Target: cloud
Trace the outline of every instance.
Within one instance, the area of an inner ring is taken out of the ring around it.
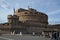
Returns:
[[[5,9],[10,9],[10,5],[9,4],[6,0],[2,0],[1,2],[0,0],[0,6]]]
[[[3,14],[1,14],[0,20],[0,24],[1,23],[7,22],[7,19],[5,15]]]
[[[15,3],[15,8],[19,8],[20,4],[19,6],[19,3]]]
[[[0,2],[6,1],[4,0],[0,0]]]
[[[0,23],[2,23],[6,21],[0,18]]]
[[[46,14],[51,15],[58,14],[59,11],[60,13],[60,8],[59,10],[51,11],[53,12],[49,12]]]
[[[31,0],[27,0],[27,4],[30,6],[31,6],[37,1],[35,0],[36,1]]]
[[[60,19],[58,18],[49,18],[48,22],[50,23],[48,24],[60,24]]]
[[[48,18],[49,24],[60,24],[60,9],[58,10],[57,10],[50,12],[46,13],[49,15],[49,20]]]

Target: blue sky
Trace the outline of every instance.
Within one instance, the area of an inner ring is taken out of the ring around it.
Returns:
[[[22,8],[23,8],[27,9],[29,5],[30,7],[42,12],[47,14],[48,16],[48,20],[49,24],[60,24],[60,0],[0,0],[0,23],[8,22],[7,21],[7,17],[10,13],[11,14],[13,15],[13,11],[14,7],[15,9]]]

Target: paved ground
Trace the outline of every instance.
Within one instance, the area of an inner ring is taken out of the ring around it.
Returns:
[[[41,36],[34,36],[26,35],[28,36],[24,35],[1,35],[0,38],[0,40],[50,40],[50,38],[46,38]]]

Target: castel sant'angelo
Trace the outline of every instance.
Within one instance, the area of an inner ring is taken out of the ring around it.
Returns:
[[[47,15],[44,13],[38,11],[32,8],[25,9],[21,8],[20,9],[14,10],[14,15],[8,15],[7,19],[8,17],[8,22],[6,23],[0,24],[0,33],[5,34],[11,34],[11,32],[15,32],[15,34],[19,34],[21,32],[24,34],[30,34],[34,32],[37,34],[41,34],[43,32],[47,32],[47,33],[51,32],[58,31],[60,30],[60,25],[59,24],[55,25],[49,25],[48,22],[48,15]]]

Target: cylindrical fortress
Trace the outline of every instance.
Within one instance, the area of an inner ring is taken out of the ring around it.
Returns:
[[[15,15],[19,16],[19,21],[26,22],[32,23],[31,22],[37,23],[41,23],[48,24],[48,16],[45,14],[41,12],[39,12],[34,9],[27,9],[29,10],[22,9],[18,9],[15,13]]]

